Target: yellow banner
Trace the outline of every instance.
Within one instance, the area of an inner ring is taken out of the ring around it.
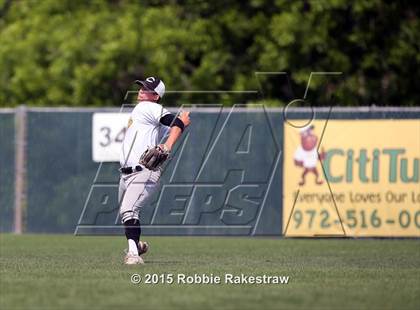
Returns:
[[[420,237],[420,120],[328,120],[317,120],[302,128],[294,127],[286,122],[284,126],[284,162],[283,234],[287,236],[351,236]],[[301,125],[302,119],[295,122]]]

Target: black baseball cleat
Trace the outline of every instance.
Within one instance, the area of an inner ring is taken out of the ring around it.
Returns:
[[[144,254],[148,251],[149,247],[148,243],[146,242],[139,241],[137,248],[138,246],[138,254],[139,256]]]

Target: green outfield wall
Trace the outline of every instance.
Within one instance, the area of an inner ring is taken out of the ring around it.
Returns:
[[[304,192],[306,188],[293,181],[287,188],[288,193],[283,192],[287,179],[284,175],[284,161],[293,154],[288,149],[288,155],[284,153],[285,127],[290,126],[296,130],[293,140],[299,141],[300,128],[309,120],[318,121],[316,134],[321,143],[323,135],[330,137],[328,121],[347,120],[413,120],[419,124],[419,132],[414,131],[408,140],[420,138],[420,110],[416,108],[348,108],[288,109],[266,109],[262,107],[246,108],[241,107],[217,108],[191,108],[192,124],[186,131],[165,168],[158,191],[142,209],[141,218],[144,234],[155,235],[296,235],[297,217],[291,207],[287,206],[287,213],[283,213],[286,195],[298,190]],[[119,109],[26,108],[25,173],[25,200],[22,220],[24,232],[35,233],[120,234],[122,230],[118,216],[118,163],[111,158],[102,162],[94,160],[95,144],[93,136],[97,134],[103,146],[117,148],[122,133],[110,124],[109,138],[95,131],[93,124],[94,114],[121,114]],[[13,111],[0,113],[0,216],[1,232],[14,232],[15,182],[15,167],[14,162],[16,147],[14,136],[15,120]],[[420,232],[415,226],[416,206],[409,214],[414,236]],[[408,169],[415,169],[414,163],[420,152],[408,161]],[[323,189],[330,193],[321,166],[319,172],[325,183]],[[340,220],[346,225],[348,220],[343,216]],[[340,206],[336,204],[333,210],[339,211]],[[123,110],[123,114],[129,112],[128,108]],[[301,227],[307,219],[303,217]],[[324,235],[336,234],[329,231]],[[326,144],[327,152],[332,150]],[[316,208],[323,209],[314,202]],[[333,225],[343,226],[341,222]]]

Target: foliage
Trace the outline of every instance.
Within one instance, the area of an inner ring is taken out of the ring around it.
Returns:
[[[20,1],[0,0],[0,106],[12,106],[24,103],[39,106],[118,106],[123,102],[126,91],[133,88],[133,79],[154,75],[160,76],[170,90],[260,90],[259,99],[267,99],[280,104],[304,95],[309,75],[313,71],[341,71],[341,76],[314,77],[309,88],[310,100],[315,105],[325,105],[330,94],[334,93],[339,103],[345,105],[415,105],[420,99],[416,77],[420,75],[420,37],[419,6],[407,1],[390,2],[357,0],[308,1],[266,0],[240,1],[232,0],[207,2],[190,0],[168,2],[155,0],[144,1],[78,0],[24,0]],[[227,105],[240,102],[255,101],[249,94],[182,94],[171,94],[164,99],[166,104],[222,102]],[[255,74],[256,71],[288,71],[292,93],[284,76]]]

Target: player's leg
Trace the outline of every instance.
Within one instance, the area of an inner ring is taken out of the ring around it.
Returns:
[[[144,184],[144,194],[137,200],[136,204],[138,207],[139,213],[140,211],[142,206],[143,206],[156,190],[158,186],[159,181],[161,172],[159,171],[148,171],[148,178],[146,182]],[[149,244],[145,241],[143,241],[139,240],[138,245],[138,254],[141,255],[146,254],[149,249]]]
[[[128,244],[128,251],[125,260],[125,264],[139,264],[143,263],[141,257],[139,257],[137,247],[141,232],[140,223],[137,209],[135,205],[138,196],[143,190],[143,185],[135,181],[135,175],[132,175],[121,178],[119,189],[120,217],[124,226],[125,234]]]
[[[139,255],[137,246],[140,240],[141,230],[140,223],[139,219],[129,219],[124,222],[125,233],[126,239],[127,239],[129,248],[128,249],[128,253],[135,255]]]
[[[122,198],[120,208],[120,215],[125,228],[125,232],[129,247],[126,259],[127,261],[127,257],[133,257],[132,260],[136,260],[138,256],[145,253],[148,248],[148,244],[140,242],[141,229],[140,225],[139,212],[141,207],[154,191],[157,185],[157,183],[160,174],[146,170],[133,174],[124,180],[126,189]]]
[[[146,204],[148,200],[156,190],[157,188],[160,176],[160,171],[156,171],[144,170],[144,174],[140,174],[136,176],[136,180],[144,185],[143,193],[140,195],[135,204],[136,210],[141,211],[142,206]],[[147,242],[139,240],[137,246],[139,255],[143,255],[147,252],[149,248],[149,244]]]

